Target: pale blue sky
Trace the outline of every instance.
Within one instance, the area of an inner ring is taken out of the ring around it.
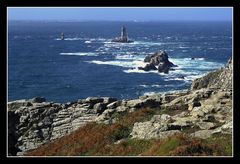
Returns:
[[[131,21],[135,20],[140,21],[181,21],[185,20],[208,21],[232,21],[232,8],[8,8],[8,20],[45,20],[72,21],[70,20],[79,21],[93,20],[95,21],[99,20],[122,21]]]

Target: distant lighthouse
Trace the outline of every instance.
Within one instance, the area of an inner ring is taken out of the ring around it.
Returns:
[[[125,26],[124,25],[121,29],[121,40],[124,42],[128,42],[128,38]]]
[[[115,37],[117,38],[112,39],[112,42],[129,43],[130,43],[134,42],[130,40],[129,41],[127,31],[125,26],[122,26],[121,29],[121,36],[119,37]]]
[[[64,40],[64,33],[62,31],[61,36],[61,40]]]

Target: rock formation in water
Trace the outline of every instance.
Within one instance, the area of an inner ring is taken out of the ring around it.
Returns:
[[[232,61],[231,58],[226,66],[205,76],[194,81],[190,90],[172,93],[158,94],[147,96],[142,96],[137,99],[129,100],[118,100],[114,98],[106,97],[91,97],[73,102],[62,104],[58,103],[48,102],[43,98],[40,97],[27,100],[19,100],[8,103],[8,155],[23,155],[26,151],[38,148],[41,144],[52,142],[57,139],[67,135],[90,122],[102,123],[107,124],[112,124],[118,120],[118,116],[125,113],[130,113],[147,108],[164,110],[168,113],[153,115],[149,121],[135,122],[130,134],[128,137],[133,138],[142,139],[165,138],[174,134],[183,133],[191,137],[195,137],[205,139],[217,134],[232,134],[232,129],[233,125],[232,118],[232,77]],[[146,61],[151,61],[151,63],[158,63],[163,60],[166,61],[166,55],[164,59],[157,57],[152,57],[146,58]]]
[[[158,72],[168,73],[171,68],[171,67],[175,67],[177,66],[173,64],[173,63],[168,60],[168,54],[164,51],[161,51],[157,52],[153,54],[149,55],[145,57],[144,62],[149,63],[144,66],[146,67],[138,67],[138,69],[146,71],[154,70],[158,70]]]

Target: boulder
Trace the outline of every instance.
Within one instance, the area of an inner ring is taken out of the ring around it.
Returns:
[[[153,98],[149,97],[149,98],[143,100],[139,99],[131,100],[127,101],[126,107],[127,106],[131,108],[137,108],[152,107],[156,107],[161,105],[161,102]]]
[[[192,111],[194,107],[198,107],[201,106],[201,103],[197,101],[193,101],[192,103],[188,104],[188,110],[191,111]]]
[[[121,105],[121,101],[117,101],[113,102],[107,105],[107,108],[112,109],[113,109]]]
[[[103,98],[95,97],[88,97],[87,99],[86,97],[85,103],[87,103],[94,104],[103,102],[105,100]]]
[[[213,129],[215,126],[215,124],[211,122],[198,122],[197,125],[198,125],[200,129],[205,129],[206,130]]]
[[[162,114],[164,115],[154,115],[150,121],[142,122],[136,122],[130,135],[132,138],[145,139],[151,139],[155,138],[157,139],[166,137],[177,133],[181,133],[180,131],[175,129],[171,129],[171,125],[170,127],[169,124],[172,120],[170,116],[166,114]]]
[[[102,113],[106,108],[106,104],[102,103],[96,103],[93,108],[95,110],[96,110],[97,113]]]
[[[197,131],[191,134],[192,137],[198,137],[196,138],[206,139],[211,137],[213,133],[213,130],[201,130]]]
[[[104,98],[103,103],[108,104],[112,103],[118,100],[116,98],[108,97],[104,97],[103,100]]]

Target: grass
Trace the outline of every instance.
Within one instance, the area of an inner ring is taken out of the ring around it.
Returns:
[[[188,135],[176,134],[165,139],[158,139],[144,140],[128,138],[135,122],[139,122],[148,121],[153,115],[158,114],[168,113],[168,109],[162,110],[142,109],[131,113],[121,115],[116,123],[109,125],[103,124],[89,123],[85,126],[75,131],[68,135],[47,144],[45,144],[34,150],[27,152],[26,156],[141,156],[198,156],[231,155],[231,135],[215,135],[211,138],[204,140],[189,137]],[[122,140],[117,144],[115,142],[119,140]]]

